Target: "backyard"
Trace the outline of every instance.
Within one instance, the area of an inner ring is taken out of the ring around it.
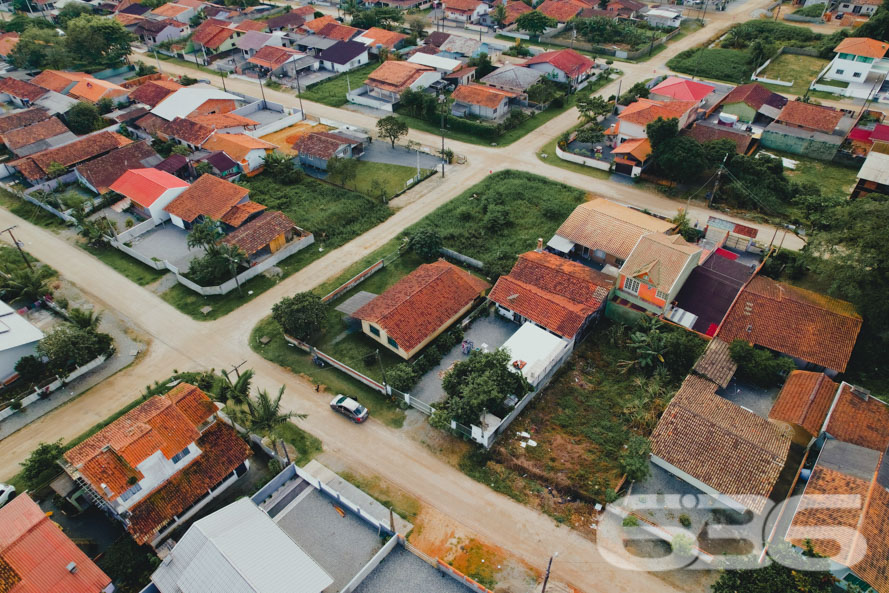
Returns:
[[[347,188],[373,198],[387,200],[413,186],[407,182],[416,177],[419,172],[416,167],[359,160],[357,164],[357,171],[354,179],[347,183]],[[433,172],[428,169],[420,168],[420,174],[423,179]]]
[[[765,86],[776,92],[783,93],[788,93],[800,96],[805,94],[811,83],[829,62],[828,60],[816,57],[786,54],[782,54],[776,58],[759,75],[774,80],[791,81],[795,84],[789,87],[778,85],[765,84]]]
[[[367,77],[379,66],[378,62],[374,61],[349,72],[327,79],[309,88],[302,91],[302,97],[308,101],[312,101],[333,107],[341,107],[347,103],[346,95],[350,88],[354,90],[363,85]]]

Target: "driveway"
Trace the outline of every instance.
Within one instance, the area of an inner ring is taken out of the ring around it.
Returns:
[[[165,260],[176,266],[182,274],[187,271],[191,260],[203,255],[205,250],[201,247],[189,249],[187,245],[187,232],[172,224],[167,222],[132,240],[132,248],[141,254],[154,259]]]
[[[413,167],[417,167],[419,151],[419,167],[426,169],[433,169],[441,165],[441,159],[436,155],[429,154],[421,150],[410,150],[403,146],[398,145],[393,149],[391,144],[381,139],[377,139],[365,146],[365,151],[360,160]]]

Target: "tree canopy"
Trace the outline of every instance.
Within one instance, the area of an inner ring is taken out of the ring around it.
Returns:
[[[394,116],[387,116],[378,120],[376,127],[380,136],[390,141],[393,149],[395,146],[395,142],[400,138],[408,134],[408,125]]]
[[[548,28],[556,26],[557,24],[556,20],[536,10],[534,10],[521,14],[516,20],[516,27],[520,30],[525,31],[534,36],[540,35]]]
[[[274,305],[272,309],[272,317],[281,327],[284,333],[300,340],[305,340],[309,338],[320,329],[321,324],[327,313],[327,309],[319,297],[309,292],[303,292],[290,297],[286,297]]]
[[[99,66],[107,68],[117,66],[123,63],[131,51],[131,44],[135,37],[118,22],[113,19],[92,15],[82,15],[68,22],[66,30],[66,47],[75,64],[94,67]]]

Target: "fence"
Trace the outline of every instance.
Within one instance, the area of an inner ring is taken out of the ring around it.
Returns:
[[[31,394],[18,399],[21,404],[22,409],[49,395],[64,385],[69,383],[96,368],[106,361],[108,356],[102,355],[83,365],[77,368],[64,378],[58,377],[48,384],[40,388],[35,389]],[[17,411],[10,406],[0,411],[0,421],[12,415]]]
[[[335,299],[341,294],[356,286],[384,267],[385,263],[383,258],[370,266],[352,278],[323,297],[322,302],[327,303]]]
[[[556,146],[556,154],[558,158],[571,162],[606,171],[610,171],[611,167],[611,162],[582,156],[567,152]]]
[[[389,554],[399,542],[398,537],[392,537],[365,565],[345,586],[340,593],[351,593],[358,588],[361,584],[377,567]]]
[[[547,43],[554,45],[587,51],[593,53],[616,57],[622,59],[633,60],[637,60],[647,55],[656,48],[666,43],[681,32],[681,29],[677,28],[666,35],[657,39],[653,43],[648,44],[644,47],[633,51],[623,50],[613,47],[607,47],[575,40],[565,40],[554,37],[548,37],[546,33],[541,38],[546,40]],[[556,31],[554,35],[562,31]]]
[[[304,114],[300,111],[297,112],[285,117],[279,119],[271,123],[254,130],[249,130],[245,132],[248,135],[255,138],[261,137],[283,129],[295,124],[305,119]]]
[[[770,58],[754,71],[750,80],[789,87],[793,85],[794,81],[789,82],[778,79],[770,79],[765,77],[759,76],[759,73],[765,70],[771,63],[782,55],[799,55],[819,58],[820,54],[818,50],[810,48],[781,47],[775,55]],[[820,74],[816,79],[820,78]]]
[[[440,248],[440,251],[445,257],[459,261],[465,264],[479,269],[483,269],[485,264],[478,260],[446,248]]]
[[[478,593],[494,593],[449,565],[438,559],[434,559],[424,553],[412,545],[402,536],[398,536],[399,542],[403,545],[405,549],[441,572],[463,584],[469,589]]]
[[[808,17],[800,15],[796,15],[795,13],[789,13],[784,15],[783,16],[783,20],[793,22],[815,23],[819,24],[823,24],[824,20],[820,17]]]
[[[389,112],[394,112],[394,104],[374,97],[369,94],[369,89],[365,84],[358,88],[347,93],[347,98],[349,102]]]
[[[115,239],[123,243],[123,242],[127,242],[154,229],[160,222],[153,219],[149,219],[132,227],[117,235]]]

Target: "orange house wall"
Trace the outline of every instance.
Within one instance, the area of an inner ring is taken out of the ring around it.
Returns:
[[[653,304],[661,308],[666,307],[666,301],[657,297],[656,295],[657,289],[640,281],[640,287],[637,294],[640,299]],[[631,293],[624,288],[626,280],[626,276],[621,275],[621,288],[625,290],[625,292]]]

